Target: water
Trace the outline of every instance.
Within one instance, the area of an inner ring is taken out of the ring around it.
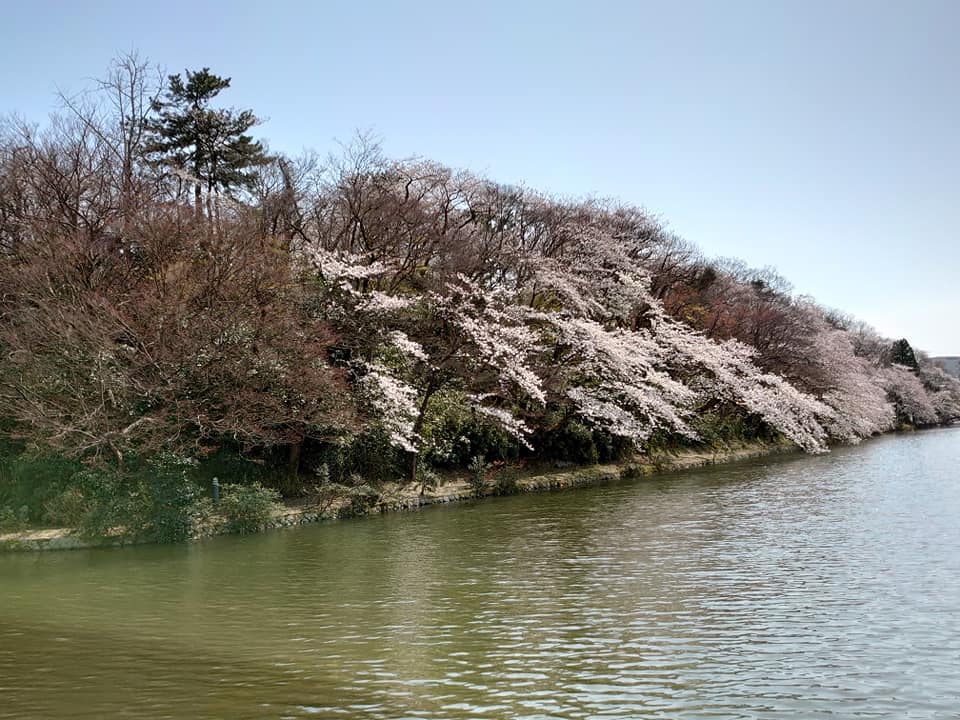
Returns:
[[[195,545],[0,556],[0,718],[888,718],[958,718],[960,705],[960,430],[941,430],[881,439],[824,456],[771,458],[591,489],[502,499],[244,537],[220,538]]]

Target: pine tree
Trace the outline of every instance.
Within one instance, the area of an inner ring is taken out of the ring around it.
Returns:
[[[171,75],[164,97],[154,103],[155,116],[149,124],[150,135],[146,144],[146,152],[156,163],[177,169],[188,175],[194,186],[194,199],[199,214],[204,190],[207,194],[208,214],[211,195],[249,187],[256,178],[256,168],[268,161],[263,146],[246,133],[260,121],[251,110],[217,109],[210,107],[211,101],[223,90],[230,86],[230,78],[221,78],[204,68],[197,72],[186,71],[186,81],[179,75]]]
[[[919,363],[911,346],[906,339],[901,339],[893,342],[890,353],[890,362],[901,365],[909,368],[916,372],[919,371]]]

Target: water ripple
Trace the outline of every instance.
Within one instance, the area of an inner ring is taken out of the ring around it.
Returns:
[[[0,557],[0,718],[522,718],[529,720],[588,718],[958,718],[960,709],[960,432],[942,431],[879,440],[825,456],[776,458],[561,494],[528,496],[243,538],[222,538],[193,546]]]

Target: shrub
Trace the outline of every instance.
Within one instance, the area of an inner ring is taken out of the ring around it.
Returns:
[[[471,409],[469,401],[461,391],[448,390],[436,394],[430,404],[420,433],[425,442],[424,459],[432,465],[440,467],[467,466],[472,456],[481,455],[496,460],[515,460],[518,456],[518,441],[499,426]]]
[[[341,515],[348,516],[366,514],[382,499],[382,493],[378,485],[365,482],[357,473],[351,474],[345,483],[339,483],[330,481],[324,465],[315,471],[318,477],[318,482],[314,485],[310,494],[323,513],[330,510],[334,504],[342,500],[346,501],[341,511]]]
[[[40,522],[44,520],[45,504],[62,493],[72,475],[81,468],[77,463],[60,458],[27,453],[8,447],[3,450],[6,454],[0,458],[0,505],[18,509],[26,506],[29,522]]]
[[[626,456],[636,448],[632,440],[620,436],[614,435],[602,429],[595,429],[592,434],[594,445],[597,450],[597,462],[608,462],[620,460]]]
[[[321,513],[325,513],[340,501],[346,501],[342,511],[343,515],[360,515],[368,512],[384,497],[379,485],[367,483],[356,473],[350,475],[345,483],[331,482],[329,475],[329,469],[325,463],[315,469],[316,481],[309,491],[309,496],[320,509]]]
[[[221,496],[219,509],[225,519],[225,527],[232,532],[244,533],[255,532],[263,527],[277,508],[280,499],[279,492],[254,482],[250,484],[236,484],[228,483],[221,486]]]
[[[53,497],[44,504],[43,518],[44,522],[57,526],[72,528],[79,527],[88,508],[85,498],[78,487],[69,487],[59,494]]]
[[[533,444],[540,449],[542,455],[549,458],[580,464],[596,464],[599,459],[599,454],[594,438],[593,432],[586,426],[576,421],[568,419],[562,422],[557,427],[543,430],[535,439]]]
[[[112,467],[89,467],[76,472],[69,480],[68,487],[45,503],[44,519],[48,522],[76,529],[83,537],[145,538],[160,543],[178,542],[188,539],[193,532],[198,515],[199,492],[187,473],[196,464],[190,459],[168,453],[160,453],[129,473],[122,473]]]
[[[319,507],[322,513],[327,512],[338,499],[348,496],[348,487],[331,481],[329,467],[327,463],[322,463],[314,469],[315,479],[311,485],[307,487],[307,494],[311,501]]]
[[[194,532],[204,530],[215,523],[217,516],[216,508],[211,497],[203,495],[197,497],[192,506]]]
[[[0,507],[0,532],[19,532],[24,530],[28,527],[29,521],[29,508],[24,505],[16,509],[9,506]]]
[[[160,453],[149,461],[143,472],[146,476],[138,489],[145,494],[141,504],[140,527],[136,528],[136,533],[159,543],[180,542],[189,538],[194,529],[197,517],[198,490],[188,476],[188,470],[196,464],[192,460],[169,453]]]
[[[775,434],[758,416],[747,414],[736,408],[723,408],[719,410],[701,414],[694,418],[691,424],[703,442],[714,447],[722,447],[732,443],[757,440],[768,441],[776,440]]]
[[[417,467],[417,481],[419,485],[421,495],[428,489],[434,490],[440,485],[440,477],[438,473],[422,460]]]
[[[361,515],[370,512],[375,506],[380,499],[381,495],[378,489],[372,485],[365,483],[349,486],[349,490],[348,494],[349,500],[347,511],[349,515]]]
[[[313,486],[308,492],[308,497],[319,509],[321,514],[326,513],[340,500],[351,497],[353,489],[349,486],[343,484],[324,481]]]
[[[82,499],[82,511],[76,528],[82,536],[96,538],[111,536],[136,536],[142,524],[144,494],[138,492],[135,484],[112,468],[84,468],[72,476],[70,486],[76,488]]]
[[[374,482],[387,482],[403,474],[399,453],[390,443],[388,435],[381,429],[375,428],[335,443],[330,443],[308,448],[304,456],[304,461],[315,467],[326,465],[328,479],[333,483],[351,484],[351,475],[358,475]]]
[[[516,467],[507,465],[502,468],[496,477],[494,487],[494,494],[500,496],[517,494],[519,491],[519,472]]]
[[[491,465],[486,463],[482,455],[476,455],[471,460],[467,467],[470,472],[469,480],[472,489],[478,495],[482,494],[485,488],[487,472],[491,469]]]

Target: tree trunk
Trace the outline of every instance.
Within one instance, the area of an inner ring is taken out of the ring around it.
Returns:
[[[409,456],[409,483],[415,483],[418,467],[418,461],[419,455],[417,451],[408,452]],[[421,484],[420,493],[421,497],[424,493],[424,487]]]
[[[302,441],[298,441],[290,444],[288,447],[287,472],[291,478],[297,478],[299,474],[299,468],[302,445]]]

